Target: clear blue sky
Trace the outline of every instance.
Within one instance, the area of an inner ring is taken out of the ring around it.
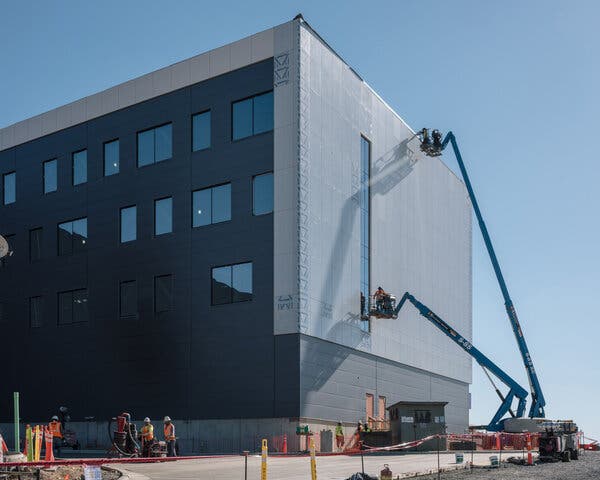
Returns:
[[[600,437],[600,420],[595,410],[600,396],[600,332],[597,303],[600,298],[598,116],[600,112],[600,29],[600,2],[555,0],[483,2],[479,1],[282,1],[156,2],[150,1],[56,2],[3,1],[0,5],[0,127],[12,123],[290,19],[298,12],[352,65],[415,130],[425,125],[456,133],[523,326],[548,401],[547,414],[551,417],[572,417],[589,433]],[[527,386],[517,347],[504,312],[502,299],[477,228],[474,233],[474,343]],[[478,367],[474,367],[472,422],[487,422],[499,402]],[[449,151],[444,160],[456,170],[454,159]]]

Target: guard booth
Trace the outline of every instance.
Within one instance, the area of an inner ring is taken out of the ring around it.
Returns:
[[[387,408],[390,421],[390,428],[392,444],[396,444],[414,441],[434,434],[446,434],[445,413],[445,407],[448,402],[405,402],[401,401],[392,405]],[[437,438],[424,443],[419,446],[414,448],[415,451],[428,451],[437,450]],[[446,442],[443,437],[440,441],[440,449],[446,449]]]

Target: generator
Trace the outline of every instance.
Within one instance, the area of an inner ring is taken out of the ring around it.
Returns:
[[[572,421],[548,421],[548,425],[543,432],[540,433],[539,442],[539,460],[543,462],[553,462],[558,461],[567,462],[571,460],[577,460],[579,456],[578,445],[578,438],[579,438],[577,425]]]

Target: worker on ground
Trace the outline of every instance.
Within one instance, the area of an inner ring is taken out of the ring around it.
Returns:
[[[171,420],[170,416],[164,416],[164,438],[167,445],[167,457],[176,457],[175,446],[176,437],[175,434],[175,427]]]
[[[144,420],[144,424],[140,430],[140,435],[142,443],[142,456],[146,457],[150,457],[151,449],[154,442],[154,428],[148,416]]]
[[[53,439],[53,447],[57,456],[60,455],[60,450],[63,440],[62,425],[59,420],[58,416],[54,415],[48,425],[48,430],[52,433]]]
[[[343,451],[344,443],[344,435],[343,426],[341,422],[338,422],[335,429],[336,446],[339,451]]]

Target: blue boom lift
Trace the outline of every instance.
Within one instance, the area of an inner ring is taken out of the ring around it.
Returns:
[[[440,317],[407,291],[396,306],[393,298],[380,303],[372,309],[372,314],[382,318],[397,318],[399,312],[407,300],[417,308],[419,313],[445,334],[467,353],[472,356],[482,368],[494,386],[496,391],[502,402],[486,429],[490,431],[500,431],[504,430],[502,419],[508,412],[513,417],[523,417],[528,392],[501,369]],[[494,375],[509,388],[508,394],[503,395],[493,382],[490,373]],[[515,398],[518,400],[518,404],[516,414],[512,411],[511,407]]]
[[[521,328],[514,305],[510,296],[486,226],[479,207],[455,137],[452,132],[448,132],[443,140],[441,132],[437,130],[432,130],[430,138],[428,130],[424,128],[416,134],[421,137],[421,150],[429,156],[439,156],[449,143],[451,144],[464,181],[492,264],[504,299],[506,311],[520,351],[530,386],[532,401],[529,411],[529,418],[545,418],[544,408],[546,404],[532,359]]]

